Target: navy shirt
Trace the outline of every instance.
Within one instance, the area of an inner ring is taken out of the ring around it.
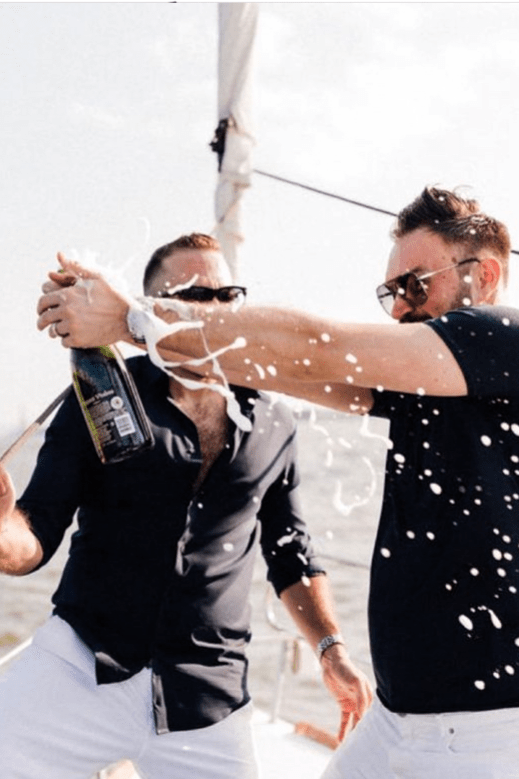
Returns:
[[[198,728],[214,723],[248,701],[245,648],[250,639],[250,608],[248,600],[256,549],[260,543],[276,593],[305,577],[320,574],[300,512],[294,419],[286,407],[257,392],[233,387],[243,413],[252,419],[252,432],[243,433],[231,423],[228,442],[195,495],[192,489],[202,461],[195,425],[167,399],[169,379],[144,356],[128,360],[156,439],[154,448],[120,463],[102,465],[98,459],[74,395],[68,397],[49,428],[32,479],[18,504],[28,515],[44,551],[43,565],[54,554],[77,509],[78,530],[73,534],[69,556],[53,600],[56,613],[67,621],[95,653],[98,683],[118,682],[150,664],[153,672],[153,701],[157,733]]]
[[[392,447],[388,452],[382,514],[373,557],[369,615],[373,661],[379,697],[388,708],[396,712],[421,713],[492,709],[519,705],[519,312],[514,309],[487,306],[454,311],[427,323],[447,344],[461,367],[468,386],[468,397],[442,398],[384,392],[376,393],[373,414],[389,418]]]

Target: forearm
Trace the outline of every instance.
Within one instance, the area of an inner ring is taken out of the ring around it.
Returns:
[[[14,508],[10,515],[2,520],[0,535],[0,572],[12,575],[23,575],[29,573],[42,561],[43,551],[38,540],[30,528],[30,523],[24,514],[19,509]]]
[[[324,684],[339,704],[342,713],[338,739],[340,741],[348,731],[356,725],[371,703],[372,695],[370,684],[363,672],[356,668],[349,656],[346,647],[341,643],[333,643],[321,654],[320,661]],[[282,592],[280,597],[301,632],[315,651],[320,641],[327,636],[337,635],[340,631],[333,605],[330,587],[326,576],[321,575],[310,579],[309,584],[302,582],[293,585]]]
[[[345,409],[347,404],[371,407],[371,390],[380,387],[392,391],[444,396],[462,396],[467,392],[464,376],[452,353],[440,337],[424,323],[409,324],[404,327],[391,325],[341,323],[297,311],[271,307],[246,307],[237,312],[197,311],[196,315],[202,323],[206,344],[211,352],[219,351],[219,361],[224,371],[231,371],[240,384],[285,392],[306,398],[318,387],[319,392],[342,387],[343,396],[323,404]],[[165,359],[193,356],[202,357],[204,352],[194,330],[180,330],[173,335],[162,338],[159,343],[159,351]],[[177,321],[177,314],[164,311],[159,314],[167,321]]]
[[[371,703],[372,697],[370,684],[363,672],[356,668],[349,657],[346,647],[341,643],[332,643],[322,654],[320,658],[323,680],[328,689],[337,701],[342,711],[341,724],[339,730],[339,742],[343,738],[345,733],[356,725]],[[338,635],[340,631],[333,604],[331,590],[326,576],[320,575],[303,582],[299,582],[287,588],[281,593],[280,598],[301,632],[315,652],[320,641],[327,636]]]
[[[238,384],[280,391],[289,385],[291,394],[305,398],[309,392],[307,385],[335,386],[344,385],[347,397],[353,389],[371,390],[379,387],[398,392],[446,396],[466,395],[467,388],[463,373],[452,353],[441,338],[425,324],[387,325],[340,323],[295,310],[272,307],[247,306],[238,311],[215,307],[199,306],[178,311],[166,307],[179,301],[156,301],[154,307],[155,317],[145,338],[150,351],[157,341],[159,355],[169,363],[208,357],[206,352],[217,353],[221,368],[233,374]],[[38,304],[38,327],[61,337],[63,345],[81,347],[96,346],[121,340],[132,341],[126,319],[129,308],[129,300],[118,293],[99,276],[76,269],[83,282],[42,295]],[[343,409],[346,397],[339,397],[334,406]],[[55,283],[60,274],[50,274]],[[364,396],[362,402],[369,404],[369,397]]]
[[[325,331],[329,329],[329,322],[298,312],[269,307],[255,307],[251,306],[237,312],[198,308],[193,315],[202,322],[205,342],[210,352],[220,352],[219,361],[225,372],[232,372],[234,378],[244,385],[257,384],[259,377],[265,389],[276,389],[286,383],[334,381],[337,377],[336,371],[331,369],[333,348],[330,337]],[[206,354],[197,330],[182,329],[162,339],[157,346],[164,359],[176,359],[182,356],[200,358]],[[154,312],[167,322],[178,322],[177,314],[156,304]],[[344,381],[343,370],[339,380]]]
[[[282,591],[280,599],[298,628],[309,644],[315,650],[318,644],[325,636],[338,634],[340,630],[333,603],[330,586],[326,575],[319,575],[294,584]]]

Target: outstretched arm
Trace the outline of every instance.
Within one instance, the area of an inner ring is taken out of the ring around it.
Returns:
[[[323,654],[320,661],[325,685],[338,702],[341,710],[341,722],[338,740],[342,740],[348,731],[355,727],[372,702],[372,693],[370,684],[363,672],[354,666],[349,657],[346,647],[342,644],[333,644]],[[296,625],[314,650],[322,639],[326,636],[340,633],[333,606],[332,597],[327,577],[321,574],[303,582],[299,582],[287,588],[281,593],[280,598]]]
[[[344,389],[335,407],[344,408],[346,403],[370,408],[371,390],[378,387],[399,392],[446,396],[466,395],[467,388],[461,369],[449,349],[435,332],[424,323],[397,325],[348,324],[310,315],[304,312],[274,307],[247,306],[236,312],[199,305],[192,313],[203,323],[206,344],[211,351],[227,350],[218,358],[222,367],[239,384],[290,393],[305,398],[308,393],[325,392],[328,386],[335,392],[340,386]],[[89,280],[87,288],[74,286],[44,295],[38,303],[39,329],[54,325],[65,346],[93,346],[120,340],[132,341],[126,323],[128,300],[114,290],[97,274],[89,278],[88,272],[75,265],[76,272]],[[180,329],[160,341],[159,349],[164,359],[176,361],[205,356],[198,330]],[[167,323],[179,322],[178,314],[157,304],[154,313]],[[239,348],[228,348],[239,338]]]
[[[0,572],[15,575],[22,575],[30,572],[42,561],[43,551],[37,538],[32,532],[28,521],[24,514],[15,507],[15,494],[11,478],[5,469],[0,464]]]

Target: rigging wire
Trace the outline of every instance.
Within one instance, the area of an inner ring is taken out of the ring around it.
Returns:
[[[396,217],[398,214],[351,199],[306,185],[257,169],[253,169],[254,173],[292,185],[320,194],[371,210],[387,215]]]
[[[340,200],[344,202],[386,215],[396,217],[397,213],[393,212],[374,206],[339,195],[332,193],[276,175],[254,168],[253,173],[266,177],[319,194],[336,199]],[[511,253],[519,255],[519,250],[511,249]]]

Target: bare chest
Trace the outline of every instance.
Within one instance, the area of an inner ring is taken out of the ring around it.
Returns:
[[[189,415],[197,429],[202,458],[202,464],[198,475],[194,485],[194,491],[198,489],[204,480],[209,470],[226,445],[228,433],[228,418],[225,412],[220,409],[206,409],[204,410],[190,411]]]

